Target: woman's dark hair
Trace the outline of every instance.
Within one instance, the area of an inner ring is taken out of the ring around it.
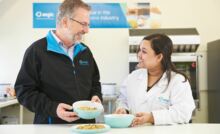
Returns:
[[[166,72],[168,79],[168,83],[170,82],[171,78],[171,71],[173,71],[177,73],[181,74],[185,77],[185,81],[189,78],[183,73],[177,70],[175,66],[172,62],[171,59],[171,55],[173,51],[173,45],[172,41],[167,35],[163,34],[151,34],[151,35],[144,37],[143,40],[147,40],[150,41],[152,49],[154,50],[157,55],[160,54],[164,55],[163,56],[163,58],[161,62],[163,71]]]

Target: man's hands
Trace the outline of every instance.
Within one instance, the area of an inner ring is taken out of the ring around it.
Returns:
[[[73,109],[72,106],[64,103],[60,103],[57,108],[56,112],[58,117],[62,119],[63,120],[68,121],[66,122],[71,122],[79,119],[79,118],[75,112],[68,111]],[[92,102],[96,102],[101,103],[101,101],[98,96],[93,96],[91,100]]]
[[[72,106],[69,105],[64,103],[60,103],[57,108],[56,112],[59,118],[62,118],[60,119],[64,120],[68,122],[71,122],[79,119],[79,118],[75,112],[71,112],[67,110],[72,110],[73,109]]]

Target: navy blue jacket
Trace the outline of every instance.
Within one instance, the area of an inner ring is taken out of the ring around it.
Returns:
[[[102,101],[101,86],[99,81],[100,77],[98,68],[91,52],[87,46],[82,43],[75,44],[74,53],[74,60],[72,61],[69,57],[57,43],[53,36],[49,32],[47,36],[35,42],[26,50],[21,68],[17,77],[15,88],[18,101],[24,106],[31,111],[35,113],[34,123],[38,124],[53,123],[68,123],[62,120],[57,117],[56,110],[59,103],[66,103],[70,105],[76,101],[83,100],[91,100],[91,96],[97,95]],[[81,120],[81,119],[71,123],[90,123],[95,121],[93,120]]]

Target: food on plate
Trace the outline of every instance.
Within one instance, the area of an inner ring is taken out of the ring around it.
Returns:
[[[102,129],[106,127],[102,124],[87,124],[85,125],[81,125],[77,127],[77,129],[86,130],[100,129]]]

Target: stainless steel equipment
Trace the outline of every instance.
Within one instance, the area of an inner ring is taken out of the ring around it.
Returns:
[[[106,113],[111,114],[113,111],[114,113],[115,107],[115,102],[117,98],[116,89],[116,83],[102,83],[101,88],[102,86],[102,93],[103,97],[104,107],[106,106],[105,111]]]
[[[220,63],[220,39],[208,43],[207,48],[207,56],[208,74],[208,112],[209,123],[220,123],[220,109],[219,105],[220,99],[220,84],[219,79],[220,75],[220,71],[219,67]]]
[[[116,83],[102,83],[101,86],[102,95],[105,96],[115,96],[116,94]]]

